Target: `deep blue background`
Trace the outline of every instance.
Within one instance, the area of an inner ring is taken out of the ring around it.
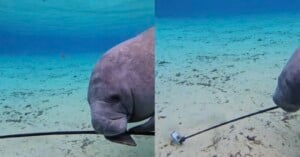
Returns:
[[[294,11],[300,11],[300,0],[156,0],[155,11],[157,17],[180,17],[203,16],[218,16],[233,15],[255,13],[271,12]]]
[[[82,36],[75,33],[73,34],[60,35],[56,34],[51,35],[37,34],[20,34],[12,32],[2,31],[0,29],[0,54],[4,54],[19,53],[26,54],[49,53],[78,53],[103,52],[107,50],[117,44],[134,36],[139,33],[143,31],[154,24],[148,22],[148,24],[144,24],[139,27],[132,28],[120,31],[123,33],[115,34],[110,34],[109,32],[105,34],[93,36]]]
[[[92,52],[103,53],[108,49],[121,42],[136,35],[148,28],[154,25],[154,0],[102,0],[98,1],[92,0],[70,0],[66,1],[32,0],[0,0],[0,54],[18,54],[23,53],[27,54],[46,53],[88,53]]]

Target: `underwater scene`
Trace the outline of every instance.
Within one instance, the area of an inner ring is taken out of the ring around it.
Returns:
[[[187,139],[180,144],[170,142],[170,134],[174,131],[182,136],[187,137],[199,131],[235,118],[274,106],[276,106],[272,99],[273,94],[277,85],[278,77],[292,55],[300,45],[300,1],[292,0],[283,1],[275,0],[254,0],[250,1],[242,0],[194,0],[180,1],[156,0],[156,58],[155,70],[156,114],[156,139],[155,144],[156,156],[161,157],[183,156],[190,157],[277,157],[299,157],[300,151],[300,112],[288,113],[280,108],[231,123],[211,130]],[[299,63],[294,62],[294,68],[298,68],[299,75]]]
[[[92,71],[97,62],[107,50],[118,44],[139,34],[154,25],[154,2],[150,0],[107,0],[95,1],[89,0],[85,1],[73,0],[66,1],[34,0],[19,1],[13,0],[0,0],[0,136],[4,135],[37,132],[66,131],[80,131],[93,130],[91,122],[91,111],[87,99],[89,82]],[[58,136],[46,136],[0,139],[0,150],[1,156],[10,157],[51,157],[55,156],[78,157],[82,156],[91,157],[99,156],[104,157],[121,156],[125,157],[140,156],[150,157],[154,156],[154,136],[133,136],[137,145],[136,147],[112,143],[101,135],[60,135]],[[136,124],[128,124],[131,126]]]

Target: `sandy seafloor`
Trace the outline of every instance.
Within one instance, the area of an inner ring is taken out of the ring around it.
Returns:
[[[157,31],[156,58],[156,137],[155,145],[157,157],[179,157],[183,156],[192,157],[272,157],[300,157],[300,112],[284,116],[284,112],[279,109],[243,120],[215,129],[189,139],[181,146],[170,145],[170,133],[175,130],[186,136],[219,123],[259,110],[274,106],[271,96],[276,86],[278,75],[285,64],[296,48],[300,46],[300,13],[278,13],[276,14],[244,15],[221,18],[193,18],[171,19],[164,18],[156,20]]]
[[[100,53],[75,54],[65,54],[64,58],[59,54],[47,55],[42,53],[38,55],[0,55],[0,135],[20,133],[48,131],[79,130],[92,130],[90,122],[90,110],[86,99],[88,83],[91,71],[94,65],[100,56]],[[154,137],[133,136],[139,146],[133,147],[112,143],[106,140],[100,135],[72,135],[66,136],[48,136],[8,139],[0,139],[0,156],[7,157],[64,157],[93,157],[97,156],[102,157],[126,157],[139,156],[152,157],[154,154]]]

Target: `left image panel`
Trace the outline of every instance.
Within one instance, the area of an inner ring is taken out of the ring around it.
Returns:
[[[91,156],[112,157],[117,156],[130,157],[135,156],[154,157],[154,152],[154,16],[154,0],[124,0],[80,1],[76,0],[66,1],[52,1],[46,0],[32,1],[0,0],[0,150],[1,156],[20,157],[28,156],[32,157],[75,156]]]

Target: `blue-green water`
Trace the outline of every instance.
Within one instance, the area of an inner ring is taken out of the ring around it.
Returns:
[[[154,24],[154,1],[126,0],[107,0],[95,1],[89,0],[85,1],[73,0],[62,1],[42,0],[28,0],[24,1],[10,0],[0,0],[0,131],[1,135],[20,133],[73,130],[93,130],[91,123],[90,110],[87,100],[87,91],[90,74],[95,64],[104,52],[115,45],[140,33]],[[0,150],[1,156],[20,157],[33,157],[74,156],[78,157],[85,156],[154,156],[154,137],[135,136],[138,147],[130,147],[109,142],[103,136],[87,135],[77,136],[50,136],[8,139],[0,139]]]
[[[68,53],[94,51],[100,52],[109,48],[117,43],[135,35],[140,32],[153,25],[154,21],[154,3],[151,1],[125,0],[114,0],[94,1],[90,0],[82,2],[78,0],[62,1],[41,0],[37,1],[33,0],[24,1],[6,0],[0,0],[0,53],[15,53],[19,52],[34,53],[50,53],[63,52]]]
[[[299,157],[300,137],[300,112],[287,115],[280,109],[245,119],[229,125],[214,129],[188,139],[184,142],[183,146],[177,147],[169,144],[171,132],[175,130],[183,136],[187,136],[215,125],[275,105],[272,100],[272,95],[277,84],[277,79],[283,67],[292,54],[300,45],[300,1],[292,0],[283,1],[277,0],[189,0],[185,1],[173,0],[156,0],[156,49],[155,53],[156,63],[155,97],[157,118],[156,125],[156,137],[155,144],[156,156],[174,156],[243,157],[249,156],[278,157]]]
[[[169,17],[173,18],[184,17],[204,17],[217,16],[221,17],[233,15],[249,14],[262,13],[268,13],[273,12],[273,13],[285,11],[300,11],[300,1],[298,0],[238,0],[185,0],[184,2],[180,0],[156,0],[155,11],[156,17]]]
[[[175,147],[169,144],[169,135],[174,129],[185,135],[250,112],[274,105],[271,99],[278,75],[289,57],[300,44],[300,0],[185,0],[158,0],[154,1],[148,0],[114,0],[88,1],[70,0],[63,1],[43,0],[29,0],[25,1],[9,0],[0,0],[0,134],[65,130],[91,130],[89,105],[86,100],[88,80],[93,66],[105,51],[121,41],[125,40],[143,31],[156,23],[156,109],[157,113],[155,149],[157,156],[277,156],[298,157],[300,133],[299,112],[291,115],[283,122],[283,111],[279,110],[269,113],[209,132],[202,136],[198,136],[185,143],[183,147]],[[0,140],[0,152],[2,156],[46,156],[154,156],[154,137],[134,136],[138,146],[134,148],[112,143],[99,136],[83,136],[63,136],[41,137]],[[255,141],[249,141],[248,137],[255,137]]]

